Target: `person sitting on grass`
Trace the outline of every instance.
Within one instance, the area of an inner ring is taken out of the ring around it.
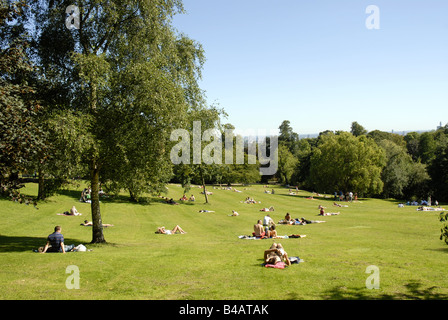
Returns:
[[[178,225],[176,225],[174,229],[170,230],[166,230],[165,227],[159,227],[157,231],[154,233],[159,234],[165,234],[169,235],[176,234],[178,231],[180,234],[184,234],[188,233],[186,232]]]
[[[267,236],[269,237],[267,238],[274,238],[274,239],[278,237],[277,230],[276,232],[276,227],[277,226],[273,225],[270,227],[268,232],[269,232]]]
[[[234,210],[232,210],[232,214],[229,216],[239,216],[239,213]]]
[[[73,206],[70,210],[70,215],[79,216],[77,215],[82,215],[82,214],[78,212],[75,206]]]
[[[263,228],[262,221],[263,220],[258,220],[257,224],[254,225],[254,229],[253,236],[254,236],[258,238],[264,238],[266,234]]]
[[[93,223],[91,221],[85,220],[84,219],[84,223],[79,224],[82,226],[93,226]],[[112,227],[115,225],[109,224],[102,224],[103,227]]]
[[[50,234],[47,238],[47,242],[41,253],[52,252],[60,252],[65,253],[73,250],[74,246],[75,245],[65,246],[64,243],[64,238],[61,232],[61,227],[57,225],[54,229],[54,233]]]
[[[178,203],[176,203],[173,199],[172,197],[171,199],[167,200],[166,199],[166,203],[173,205],[178,205]]]

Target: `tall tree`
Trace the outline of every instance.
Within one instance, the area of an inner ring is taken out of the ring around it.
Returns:
[[[354,136],[359,137],[357,136],[365,135],[367,134],[367,130],[361,125],[357,122],[352,122],[351,128],[351,132]]]
[[[289,150],[286,146],[280,145],[278,149],[278,170],[275,176],[278,176],[280,183],[287,184],[291,184],[291,180],[294,173],[298,165],[298,160]]]
[[[39,44],[42,60],[47,62],[48,77],[52,77],[52,81],[70,88],[70,99],[69,108],[90,116],[92,123],[84,131],[94,139],[85,153],[90,171],[90,180],[92,191],[92,243],[104,242],[98,193],[100,180],[116,188],[126,187],[136,200],[138,193],[159,189],[162,184],[167,182],[171,171],[169,155],[170,132],[176,128],[181,127],[189,109],[200,108],[204,105],[203,93],[197,84],[204,59],[202,48],[198,43],[175,31],[171,24],[174,15],[183,12],[181,0],[110,1],[106,2],[91,0],[71,3],[64,1],[51,1],[48,7],[35,6],[38,18],[42,23]],[[69,14],[64,15],[66,8],[73,4],[77,6]],[[57,71],[66,72],[66,77],[60,77]],[[53,44],[47,40],[53,36]],[[74,24],[66,24],[66,19]],[[65,81],[73,86],[66,86]]]
[[[36,90],[30,83],[33,77],[34,68],[27,53],[29,42],[29,38],[24,31],[24,9],[26,5],[25,1],[10,2],[2,1],[0,5],[0,127],[0,192],[8,193],[12,189],[21,188],[19,173],[24,172],[39,152],[46,148],[43,137],[43,131],[38,121],[38,115],[41,111],[41,106],[37,99]]]
[[[377,194],[381,192],[383,188],[383,183],[381,180],[381,172],[385,164],[385,153],[373,140],[364,136],[355,137],[350,133],[342,132],[337,135],[332,133],[328,133],[321,136],[311,158],[310,178],[313,182],[316,189],[325,192],[333,192],[339,190],[357,192],[361,194]]]
[[[299,135],[295,132],[294,132],[289,120],[284,120],[280,126],[279,127],[280,134],[279,135],[278,139],[279,145],[285,145],[292,154],[296,154],[297,150],[297,144],[299,141]]]
[[[400,146],[389,140],[384,139],[377,144],[385,150],[386,156],[386,165],[383,170],[381,176],[384,183],[383,196],[387,197],[402,198],[405,194],[408,196],[413,196],[413,193],[420,193],[429,178],[424,165],[413,161],[412,157],[407,153],[406,148]],[[425,196],[422,194],[418,194],[418,196]],[[416,187],[420,185],[420,189]]]

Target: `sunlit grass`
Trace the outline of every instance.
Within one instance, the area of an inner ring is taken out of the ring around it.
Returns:
[[[448,280],[444,277],[448,258],[448,247],[439,239],[440,225],[437,212],[417,212],[415,207],[398,208],[395,201],[372,199],[364,199],[345,208],[334,208],[332,198],[313,200],[304,199],[311,194],[302,190],[297,197],[288,195],[288,189],[274,186],[275,194],[265,194],[263,186],[238,187],[241,193],[220,189],[208,189],[215,194],[209,196],[210,204],[206,205],[200,188],[192,188],[188,195],[195,194],[196,202],[173,206],[163,203],[157,198],[138,204],[126,202],[126,193],[119,199],[107,199],[101,202],[102,222],[116,225],[104,230],[107,245],[90,245],[92,228],[79,226],[84,219],[90,219],[90,205],[78,202],[82,186],[72,192],[64,192],[39,204],[38,208],[0,199],[0,299],[152,299],[197,300],[236,299],[240,300],[331,299],[444,299],[448,297]],[[261,267],[263,252],[274,240],[241,240],[237,236],[251,234],[255,222],[264,216],[260,208],[275,206],[271,215],[276,223],[288,212],[295,218],[327,220],[327,223],[302,226],[277,226],[279,235],[306,234],[304,239],[279,239],[290,256],[298,256],[306,262],[280,270]],[[52,232],[55,225],[61,225],[67,244],[84,244],[93,251],[67,254],[37,254],[31,250],[44,244],[47,235]],[[65,285],[67,277],[66,268],[71,265],[79,266],[80,273],[80,289],[68,290]],[[368,290],[365,283],[368,276],[366,267],[376,265],[380,271],[380,290]],[[154,234],[158,226],[172,228],[179,224],[188,234],[170,236]],[[66,211],[74,205],[85,215],[78,217],[57,216],[58,212]],[[328,211],[341,211],[340,216],[318,217],[318,204],[326,206]],[[178,200],[183,194],[181,186],[169,185],[168,196]],[[37,186],[31,183],[22,193],[36,195]],[[241,203],[248,195],[261,203],[256,204]],[[240,216],[230,217],[232,209],[238,211]],[[214,213],[199,213],[200,208],[214,211]]]

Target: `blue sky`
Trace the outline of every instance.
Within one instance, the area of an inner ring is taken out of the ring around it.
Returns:
[[[350,130],[351,122],[356,121],[370,131],[374,129],[398,132],[408,130],[433,130],[439,123],[448,124],[448,0],[369,0],[316,0],[312,1],[296,0],[183,0],[187,14],[176,16],[173,22],[177,29],[202,44],[207,60],[204,66],[201,88],[205,90],[209,104],[219,104],[230,116],[225,120],[241,130],[256,129],[264,130],[277,129],[283,120],[289,120],[295,132],[302,136],[327,130]],[[380,9],[380,30],[368,30],[365,25],[367,17],[366,8],[374,4]]]

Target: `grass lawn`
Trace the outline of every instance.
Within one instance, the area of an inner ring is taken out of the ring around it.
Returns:
[[[193,188],[188,195],[194,194],[197,202],[173,206],[163,203],[157,198],[142,204],[130,204],[125,194],[117,199],[101,201],[102,222],[115,225],[104,230],[107,245],[90,245],[92,228],[80,226],[84,219],[90,220],[90,205],[78,202],[83,185],[77,190],[65,191],[39,204],[38,208],[0,199],[0,299],[64,299],[227,300],[351,299],[448,299],[448,280],[446,276],[448,257],[448,246],[439,239],[441,225],[438,219],[438,212],[418,212],[415,207],[398,208],[396,201],[369,199],[362,199],[357,203],[349,203],[347,208],[335,208],[331,199],[308,200],[309,192],[301,192],[296,196],[288,196],[288,189],[274,186],[275,194],[266,194],[262,185],[240,187],[241,193],[219,189],[208,189],[215,194],[209,196],[210,204],[206,206],[200,188]],[[305,261],[282,270],[262,267],[264,250],[269,248],[274,240],[242,240],[237,236],[251,234],[254,224],[265,215],[260,208],[275,206],[271,216],[277,223],[288,211],[293,218],[305,217],[310,220],[326,220],[326,223],[301,226],[277,225],[278,235],[307,234],[305,239],[278,239],[290,256],[298,256]],[[52,233],[55,225],[61,225],[66,244],[84,244],[93,251],[62,254],[35,254],[32,249],[44,245],[48,234]],[[80,289],[66,289],[66,268],[72,265],[79,267]],[[380,274],[380,289],[366,289],[367,266],[378,266]],[[157,227],[164,226],[170,229],[179,224],[188,233],[183,235],[159,235],[154,233]],[[340,216],[318,217],[318,204],[326,206],[328,211],[340,211]],[[182,195],[181,186],[170,185],[168,196],[178,200]],[[59,216],[57,213],[69,210],[75,204],[82,217]],[[37,185],[29,184],[21,193],[32,195],[37,194]],[[246,204],[241,202],[248,196],[253,197],[260,204]],[[231,210],[239,211],[240,217],[230,217]],[[200,208],[214,211],[214,213],[199,213]]]

